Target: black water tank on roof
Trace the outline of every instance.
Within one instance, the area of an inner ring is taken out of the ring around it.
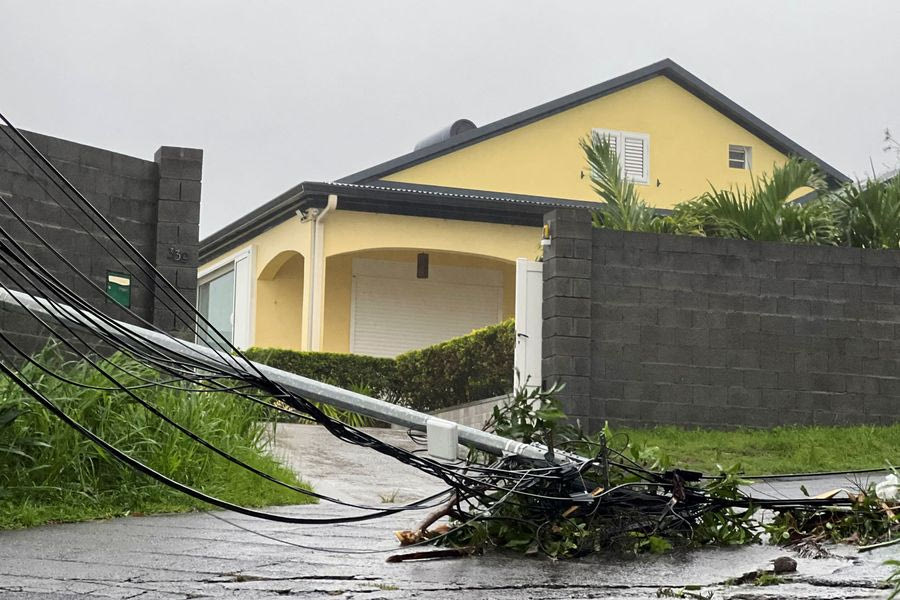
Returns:
[[[418,142],[415,146],[414,150],[418,150],[444,141],[452,137],[460,134],[466,131],[476,128],[476,125],[471,121],[467,119],[460,119],[437,132],[432,134]]]

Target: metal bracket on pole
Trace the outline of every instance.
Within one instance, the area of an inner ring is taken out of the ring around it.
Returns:
[[[459,443],[458,428],[458,424],[454,422],[433,417],[428,419],[426,423],[427,443],[428,454],[433,457],[439,459],[454,461],[458,459],[458,447]]]

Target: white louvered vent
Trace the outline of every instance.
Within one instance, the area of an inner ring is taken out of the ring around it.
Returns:
[[[602,129],[593,129],[594,134],[608,139],[612,150],[618,154],[621,168],[624,175],[633,182],[645,184],[649,182],[649,135],[645,134]]]
[[[618,153],[620,144],[621,132],[601,129],[593,129],[593,135],[597,137],[606,139],[610,145],[612,151]]]
[[[634,137],[624,134],[624,145],[623,168],[626,176],[636,181],[645,182],[647,179],[645,167],[646,163],[645,140],[641,137]]]
[[[609,143],[612,151],[618,153],[619,151],[619,136],[612,134],[604,134]]]
[[[622,162],[622,167],[625,171],[625,176],[633,180],[643,183],[647,183],[647,159],[646,140],[642,137],[631,136],[624,133],[625,145],[625,150]]]

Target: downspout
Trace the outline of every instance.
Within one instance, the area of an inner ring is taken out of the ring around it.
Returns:
[[[323,209],[310,209],[309,215],[313,221],[310,239],[310,275],[311,289],[309,295],[309,306],[307,314],[307,348],[311,351],[319,351],[321,347],[324,312],[324,286],[325,266],[324,243],[324,219],[331,212],[336,209],[338,198],[336,194],[329,194],[326,205]]]

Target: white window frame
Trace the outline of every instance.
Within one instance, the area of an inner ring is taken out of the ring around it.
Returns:
[[[200,287],[230,271],[235,272],[234,293],[232,300],[232,344],[240,349],[252,346],[255,337],[254,324],[255,276],[255,247],[248,246],[198,271],[196,305],[199,309]],[[245,259],[249,261],[246,279],[242,282],[237,279],[237,263]],[[246,300],[238,305],[239,286],[244,286]],[[243,339],[239,339],[238,322],[244,323]]]
[[[198,312],[200,311],[200,304],[201,288],[205,285],[213,281],[230,273],[234,274],[234,263],[232,262],[220,266],[212,270],[206,270],[203,279],[198,278],[197,291],[197,300],[196,304]],[[232,291],[230,315],[232,339],[228,341],[233,344],[234,332],[235,295]],[[199,331],[202,330],[202,324],[198,323],[197,343],[202,341]],[[204,318],[209,319],[209,315],[204,315]]]
[[[741,170],[752,170],[752,147],[750,146],[735,144],[729,144],[727,159],[729,168]],[[744,167],[735,167],[731,165],[731,151],[743,151],[744,155]]]
[[[593,135],[616,138],[616,151],[619,161],[622,174],[634,183],[648,185],[650,181],[650,135],[644,133],[596,128],[591,131]],[[638,177],[625,173],[625,157],[624,159],[625,138],[640,139],[643,143],[643,156],[644,156],[642,177]]]

